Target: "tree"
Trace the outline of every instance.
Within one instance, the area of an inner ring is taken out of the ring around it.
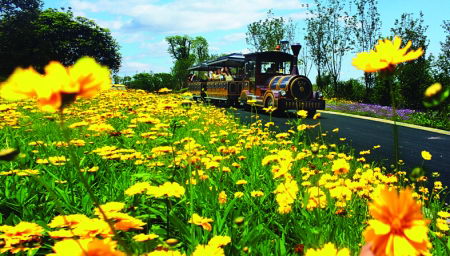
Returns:
[[[290,18],[287,22],[282,18],[284,17],[275,18],[273,13],[270,9],[267,14],[267,18],[265,20],[261,20],[252,23],[247,26],[246,39],[246,43],[254,47],[256,51],[260,52],[263,51],[274,50],[277,45],[279,45],[280,41],[284,39],[293,42],[295,38],[295,32],[296,26]]]
[[[380,37],[380,32],[381,24],[380,15],[377,8],[378,3],[377,0],[353,0],[353,4],[354,4],[356,8],[356,12],[350,20],[350,26],[352,33],[355,38],[355,47],[357,52],[368,52],[373,48],[377,41]],[[374,79],[375,77],[373,73],[364,72],[364,81],[366,89],[366,101],[370,95],[369,91],[374,85]]]
[[[11,16],[5,17],[0,20],[0,60],[0,76],[8,76],[18,66],[25,67],[32,66],[42,72],[44,66],[48,64],[51,60],[56,60],[65,65],[71,65],[78,59],[83,56],[90,56],[96,59],[100,63],[110,68],[113,72],[117,72],[120,66],[121,60],[121,56],[119,52],[119,46],[113,38],[108,30],[100,27],[92,21],[83,17],[74,17],[70,9],[66,12],[61,12],[54,9],[49,9],[39,12],[36,16],[30,19],[22,19],[27,14],[23,12],[19,12]]]
[[[169,46],[168,51],[171,56],[176,60],[185,59],[189,57],[192,40],[191,38],[186,35],[182,36],[177,35],[175,36],[170,36],[166,37],[166,41],[168,42]]]
[[[396,67],[395,79],[400,87],[399,90],[402,96],[402,101],[399,106],[417,109],[423,109],[422,100],[425,89],[432,83],[430,70],[431,68],[431,58],[426,58],[425,54],[411,62],[400,64]],[[416,19],[412,13],[403,13],[400,19],[395,20],[393,29],[391,27],[391,32],[402,39],[403,44],[405,44],[409,41],[411,41],[411,49],[422,48],[426,54],[427,51],[428,43],[426,32],[428,27],[424,25],[423,13],[421,11]]]
[[[137,73],[132,77],[126,76],[123,78],[116,76],[115,78],[121,81],[125,84],[127,88],[134,89],[139,89],[149,91],[157,91],[162,88],[166,88],[173,89],[175,84],[173,80],[173,75],[166,73],[148,73],[142,72],[144,73]]]
[[[208,59],[209,55],[208,46],[209,46],[207,40],[203,37],[199,36],[192,40],[191,39],[192,54],[194,55],[195,59],[196,62],[199,63],[203,62]]]
[[[169,45],[168,50],[169,54],[174,58],[174,65],[172,68],[172,74],[178,86],[176,89],[185,88],[187,80],[186,80],[189,73],[188,68],[192,66],[196,62],[202,62],[208,59],[208,43],[206,39],[199,36],[193,39],[187,35],[181,36],[178,35],[174,36],[170,36],[166,37],[166,41],[167,41]]]
[[[321,6],[318,6],[318,15],[311,17],[306,20],[307,30],[305,37],[306,45],[309,49],[309,52],[316,67],[317,71],[317,76],[316,83],[319,90],[324,91],[326,84],[323,83],[322,74],[322,70],[324,69],[326,54],[324,34],[324,24],[323,20],[326,18],[321,14]]]
[[[335,94],[338,94],[338,84],[342,63],[342,58],[351,48],[350,32],[348,24],[349,21],[348,14],[344,11],[345,5],[341,0],[314,0],[319,7],[321,5],[320,1],[324,2],[325,8],[322,8],[323,13],[319,14],[326,17],[322,19],[324,22],[324,31],[323,29],[325,44],[325,66],[332,79],[333,86]]]
[[[20,13],[35,13],[39,11],[42,7],[44,3],[40,0],[0,0],[0,19],[7,17],[14,16]]]
[[[176,60],[173,67],[172,66],[171,72],[177,85],[174,89],[178,89],[185,88],[187,83],[187,78],[189,74],[189,70],[187,69],[190,68],[195,62],[195,61],[192,55],[190,58],[189,58],[177,60]]]
[[[446,35],[444,42],[440,42],[441,46],[441,51],[436,61],[435,65],[437,69],[437,74],[435,79],[442,84],[448,86],[450,86],[450,20],[444,20],[442,26]]]
[[[310,59],[311,59],[310,53],[309,53],[307,44],[303,44],[303,45],[299,54],[299,59],[298,57],[299,64],[299,68],[300,74],[304,75],[308,77],[312,67],[313,63]]]

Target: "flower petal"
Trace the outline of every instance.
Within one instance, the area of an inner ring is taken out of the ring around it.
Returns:
[[[370,220],[368,222],[371,228],[373,228],[375,235],[384,235],[390,232],[391,228],[390,229],[390,225],[384,223],[378,220],[374,219]]]

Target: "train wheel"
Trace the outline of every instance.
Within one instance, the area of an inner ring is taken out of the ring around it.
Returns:
[[[274,98],[272,96],[268,96],[265,101],[264,106],[266,108],[271,107],[275,107],[275,105]],[[280,111],[277,107],[276,110],[272,112],[272,115],[277,115],[281,113],[283,111]]]
[[[270,107],[274,107],[275,103],[274,105],[274,100],[272,96],[270,96],[266,98],[264,106],[267,108]]]

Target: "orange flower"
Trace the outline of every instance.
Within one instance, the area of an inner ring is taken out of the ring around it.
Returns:
[[[198,215],[199,214],[194,213],[189,221],[189,223],[191,223],[197,225],[202,226],[204,230],[210,231],[212,230],[212,226],[211,226],[210,222],[213,222],[213,220],[209,218],[205,218]]]
[[[406,255],[416,255],[425,254],[431,246],[427,235],[428,229],[427,225],[430,221],[424,219],[421,210],[421,205],[416,202],[412,196],[412,192],[409,188],[400,192],[399,194],[395,191],[382,190],[377,198],[371,203],[369,203],[369,209],[370,213],[374,219],[368,221],[369,225],[366,229],[363,234],[367,243],[372,243],[371,249],[375,255]]]
[[[94,256],[98,255],[111,256],[125,256],[126,254],[120,251],[116,251],[116,242],[109,239],[100,240],[98,239],[91,240],[89,239],[75,240],[71,239],[68,239],[57,242],[53,247],[55,253],[47,255],[54,256],[62,255],[67,256]]]
[[[222,191],[219,193],[218,200],[220,204],[225,204],[227,201],[227,195],[225,191]]]
[[[5,83],[3,83],[0,89],[0,94],[3,98],[11,100],[18,100],[30,98],[36,98],[38,102],[38,106],[44,111],[53,112],[60,110],[66,105],[71,103],[78,97],[91,98],[100,90],[110,88],[111,84],[109,69],[98,64],[93,58],[87,57],[83,57],[76,62],[73,66],[67,68],[55,61],[50,62],[45,68],[45,75],[41,75],[31,67],[26,69],[17,68]]]
[[[375,46],[375,50],[371,50],[370,52],[366,52],[358,53],[357,56],[353,59],[352,64],[358,69],[362,70],[366,72],[375,72],[386,69],[392,70],[395,66],[397,64],[419,58],[424,53],[421,47],[416,50],[412,50],[407,53],[412,44],[410,40],[405,47],[401,49],[401,38],[396,36],[393,41],[387,39],[383,40],[379,40],[377,45]]]

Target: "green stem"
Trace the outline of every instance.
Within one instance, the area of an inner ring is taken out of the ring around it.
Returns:
[[[69,151],[70,157],[72,161],[76,168],[76,172],[79,179],[86,190],[90,198],[93,202],[95,207],[98,208],[103,218],[109,225],[114,235],[117,239],[119,243],[123,248],[126,251],[127,255],[133,255],[130,251],[130,247],[125,245],[126,244],[118,235],[111,220],[106,216],[106,214],[100,206],[100,202],[94,194],[89,185],[88,181],[81,171],[80,162],[77,156],[74,151],[74,146],[70,142],[70,137],[67,130],[64,126],[64,118],[62,110],[60,112],[60,127],[65,140],[68,144],[70,150]]]
[[[399,152],[398,131],[398,127],[396,122],[397,120],[396,103],[395,90],[395,86],[389,78],[393,76],[389,75],[385,77],[385,83],[389,83],[390,92],[392,109],[393,130],[393,134],[394,144],[393,148],[395,164],[395,168],[398,172],[399,162]]]

